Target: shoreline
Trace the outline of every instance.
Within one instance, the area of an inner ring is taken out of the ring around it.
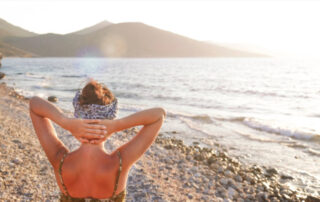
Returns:
[[[130,171],[127,184],[127,201],[232,201],[304,201],[307,196],[305,193],[299,193],[280,183],[280,178],[290,178],[279,173],[276,169],[257,166],[251,166],[243,164],[232,158],[218,146],[214,149],[202,148],[196,145],[186,146],[181,140],[166,137],[160,132],[155,142]],[[0,189],[0,200],[44,200],[57,201],[59,196],[59,189],[55,181],[53,171],[34,133],[28,111],[28,99],[20,95],[5,84],[0,83],[0,133],[2,141],[0,145],[1,156],[0,167],[1,184]],[[137,128],[133,128],[117,133],[111,136],[107,143],[108,150],[112,150],[132,138],[138,132]],[[67,146],[76,147],[70,139],[73,137],[61,128],[56,127],[58,135]]]

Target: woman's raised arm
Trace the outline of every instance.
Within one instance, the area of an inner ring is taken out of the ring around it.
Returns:
[[[104,122],[107,128],[108,133],[112,133],[136,126],[143,125],[143,126],[136,136],[131,140],[119,148],[123,159],[123,165],[128,168],[140,158],[144,153],[151,145],[155,139],[162,125],[164,118],[167,114],[163,108],[154,108],[150,109],[141,111],[120,119],[114,120],[105,120]]]
[[[77,139],[84,138],[90,139],[91,138],[99,138],[104,137],[103,134],[106,133],[105,126],[97,124],[93,125],[89,123],[96,123],[100,120],[91,120],[71,119],[65,116],[61,111],[61,110],[51,103],[39,97],[32,97],[29,104],[30,108],[30,115],[35,131],[42,146],[50,162],[55,169],[58,164],[60,159],[61,154],[68,151],[68,150],[59,139],[53,126],[50,120],[52,120],[63,128],[70,131]]]

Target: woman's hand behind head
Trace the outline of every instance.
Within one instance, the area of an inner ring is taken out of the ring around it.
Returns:
[[[100,139],[98,139],[90,140],[89,143],[94,144],[99,144],[104,141],[108,138],[115,132],[116,132],[116,120],[115,120],[103,119],[105,120],[101,120],[100,124],[104,125],[106,128],[107,133],[104,135],[106,136]]]
[[[90,140],[97,139],[99,140],[104,138],[107,133],[107,131],[106,126],[103,125],[101,121],[103,120],[80,119],[71,118],[67,118],[64,123],[64,128],[72,133],[73,136],[81,142],[84,143],[88,143]]]

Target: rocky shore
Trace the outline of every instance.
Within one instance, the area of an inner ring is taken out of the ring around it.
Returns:
[[[202,148],[198,146],[196,142],[190,146],[185,145],[181,140],[171,138],[174,134],[164,134],[160,133],[155,142],[140,160],[131,169],[127,184],[127,201],[227,201],[320,201],[316,198],[307,197],[304,193],[292,190],[280,182],[286,180],[290,180],[291,176],[283,175],[273,168],[245,165],[232,158],[217,144],[215,149]],[[28,100],[15,92],[4,84],[0,84],[0,134],[1,138],[0,147],[0,201],[59,201],[59,189],[56,183],[53,171],[34,133],[28,111]],[[106,144],[106,150],[110,152],[133,137],[139,128],[133,128],[112,135]],[[56,126],[59,137],[72,150],[76,149],[79,144],[74,138],[60,127]]]

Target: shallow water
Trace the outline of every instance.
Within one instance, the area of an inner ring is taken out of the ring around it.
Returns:
[[[224,145],[232,155],[238,156],[241,161],[275,167],[285,174],[294,176],[295,180],[291,181],[292,186],[299,187],[310,193],[317,193],[320,188],[320,126],[319,122],[320,110],[318,103],[320,97],[319,62],[315,61],[292,60],[269,58],[213,58],[183,59],[179,58],[145,59],[111,59],[89,58],[4,58],[2,72],[8,74],[3,81],[26,96],[38,95],[46,98],[51,95],[56,95],[59,99],[58,105],[67,110],[72,110],[71,101],[76,90],[82,87],[90,76],[106,84],[114,93],[118,97],[120,110],[119,118],[145,108],[161,106],[167,109],[168,116],[162,129],[162,133],[184,139],[188,143],[195,141],[199,142],[204,146],[213,147],[215,142]]]

